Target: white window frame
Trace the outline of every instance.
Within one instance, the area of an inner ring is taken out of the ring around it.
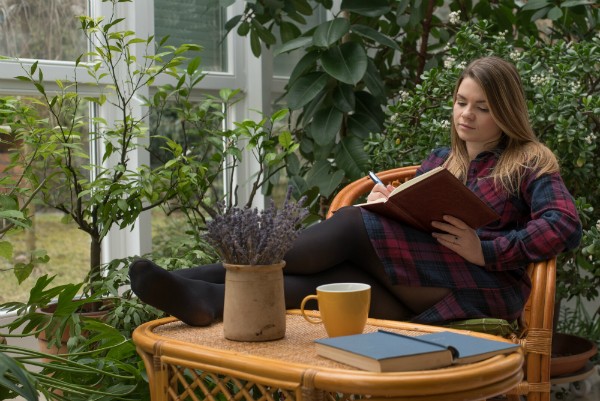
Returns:
[[[249,37],[240,37],[232,32],[227,38],[228,72],[209,72],[199,85],[198,91],[216,94],[222,88],[240,89],[244,97],[228,113],[228,126],[233,129],[233,121],[240,121],[247,118],[255,120],[261,118],[255,110],[271,113],[273,93],[282,93],[286,80],[281,77],[273,78],[271,52],[264,48],[261,58],[257,58],[252,54],[249,44]],[[114,259],[137,255],[144,255],[152,250],[151,237],[152,238],[150,213],[145,213],[140,216],[133,229],[112,229],[104,240],[102,250],[102,261],[107,262]],[[140,0],[129,3],[119,3],[117,12],[119,16],[125,18],[126,29],[134,31],[138,37],[146,37],[153,33],[154,25],[154,0]],[[0,60],[0,95],[30,95],[38,93],[30,85],[13,78],[23,73],[18,62]],[[44,70],[44,82],[49,93],[56,88],[55,81],[73,78],[74,63],[40,60],[37,66]],[[253,157],[244,157],[241,166],[237,170],[235,180],[240,186],[239,193],[240,199],[247,199],[251,189],[246,183],[258,169],[256,162]],[[109,15],[111,5],[97,0],[90,0],[90,12],[92,16]],[[132,168],[149,163],[148,152],[140,149],[132,155]],[[116,118],[116,112],[113,106],[107,104],[98,108],[98,114],[110,122]],[[227,19],[243,12],[245,2],[237,1],[227,9]],[[78,81],[83,83],[92,81],[83,68],[77,72]],[[166,76],[157,78],[154,85],[161,85],[170,81],[171,77]],[[264,198],[260,195],[254,199],[255,206],[260,207],[264,206]],[[135,113],[139,115],[145,115],[144,105],[138,104]],[[23,65],[28,69],[36,60],[22,60]],[[141,95],[150,95],[153,88],[145,88]],[[98,93],[95,89],[90,94]]]

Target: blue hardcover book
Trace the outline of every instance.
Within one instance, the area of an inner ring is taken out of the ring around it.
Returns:
[[[513,352],[520,346],[513,343],[492,340],[484,338],[471,336],[454,332],[444,331],[445,332],[432,333],[420,336],[417,338],[436,343],[448,347],[452,347],[456,353],[454,360],[454,364],[471,363],[486,359],[498,354]]]
[[[485,359],[497,354],[513,352],[519,346],[508,342],[490,340],[451,332],[442,332],[413,337],[387,331],[381,330],[376,332],[322,339],[315,340],[317,354],[364,370],[379,372],[427,370],[450,366],[456,363],[469,363]]]

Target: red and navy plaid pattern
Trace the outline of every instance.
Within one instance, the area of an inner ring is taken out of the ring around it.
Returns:
[[[498,161],[501,149],[483,153],[471,162],[466,185],[502,216],[499,220],[478,230],[486,263],[484,267],[471,264],[452,251],[442,246],[429,234],[364,210],[363,217],[372,243],[393,283],[412,286],[427,286],[449,288],[454,290],[434,306],[412,319],[420,323],[439,323],[460,319],[490,317],[512,321],[519,316],[530,292],[531,284],[525,270],[528,263],[547,259],[578,246],[582,233],[581,225],[574,203],[559,174],[549,174],[537,177],[532,173],[524,177],[519,196],[511,196],[496,186],[488,175]],[[420,174],[442,164],[448,156],[449,148],[435,150],[424,162],[416,174]]]

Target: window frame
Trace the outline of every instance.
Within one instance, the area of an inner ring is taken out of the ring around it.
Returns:
[[[209,93],[216,94],[222,88],[240,89],[244,98],[234,105],[228,114],[228,126],[233,129],[233,122],[248,118],[257,119],[261,117],[253,110],[262,110],[266,113],[272,112],[272,99],[283,92],[287,79],[283,77],[273,77],[273,58],[270,50],[264,49],[261,57],[257,58],[252,54],[249,43],[249,37],[240,37],[232,33],[226,38],[227,48],[227,63],[229,71],[219,72],[207,71],[205,77],[196,90],[199,93]],[[117,227],[110,231],[103,243],[102,252],[102,261],[107,262],[114,259],[137,255],[144,255],[152,250],[151,216],[149,212],[141,215],[132,229],[119,230]],[[118,3],[117,16],[125,18],[125,29],[133,30],[140,37],[148,37],[154,30],[154,0],[148,0],[128,3]],[[0,60],[0,96],[38,94],[29,83],[20,81],[14,78],[22,74],[21,65],[13,60]],[[38,65],[44,72],[44,82],[49,93],[57,89],[56,80],[66,80],[73,77],[75,69],[75,62],[65,61],[39,60]],[[249,185],[243,186],[258,169],[254,158],[246,156],[234,179],[240,186],[239,197],[246,200],[251,190]],[[91,16],[109,15],[111,5],[98,0],[89,0],[89,10]],[[132,155],[132,168],[149,163],[149,154],[141,150]],[[97,108],[98,115],[110,121],[116,119],[114,107],[108,104]],[[235,2],[226,9],[227,19],[244,11],[244,2]],[[144,89],[143,95],[150,95],[156,87],[172,81],[172,77],[165,76],[157,78],[152,86]],[[84,83],[92,81],[83,68],[77,67],[77,81]],[[263,207],[266,201],[262,195],[255,198],[255,207]],[[24,68],[29,68],[37,60],[24,59],[20,60]],[[144,105],[138,104],[134,112],[144,116]],[[89,95],[97,94],[100,90],[89,87]]]

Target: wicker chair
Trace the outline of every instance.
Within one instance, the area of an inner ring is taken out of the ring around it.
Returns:
[[[551,348],[555,295],[556,273],[556,258],[542,262],[532,263],[528,266],[527,271],[532,281],[532,290],[520,320],[519,331],[511,335],[511,339],[522,346],[525,355],[524,378],[522,382],[508,394],[510,400],[518,400],[521,395],[526,395],[528,401],[550,401],[550,374]],[[367,176],[349,184],[340,191],[332,201],[327,216],[328,218],[339,208],[356,203],[357,199],[369,192],[374,184]],[[406,181],[414,176],[418,166],[410,166],[379,172],[378,176],[386,183]]]

